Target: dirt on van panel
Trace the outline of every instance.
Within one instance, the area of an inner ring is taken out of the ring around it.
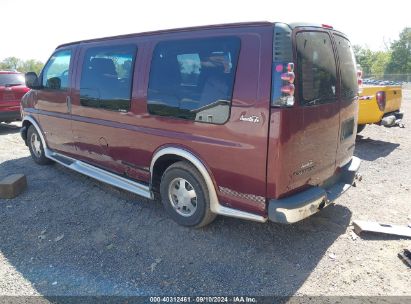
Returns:
[[[0,180],[9,174],[22,173],[27,176],[28,189],[15,199],[0,199],[0,295],[41,295],[45,297],[56,295],[283,295],[375,296],[411,295],[411,270],[396,256],[406,248],[411,249],[411,239],[381,235],[357,236],[353,231],[352,220],[368,220],[403,225],[411,222],[411,90],[404,91],[405,128],[387,128],[368,125],[357,139],[355,155],[363,159],[361,168],[362,180],[332,205],[312,217],[294,225],[287,226],[271,223],[263,224],[222,217],[206,228],[197,230],[180,227],[168,218],[161,205],[111,187],[58,165],[41,167],[35,164],[19,135],[18,123],[0,126]]]

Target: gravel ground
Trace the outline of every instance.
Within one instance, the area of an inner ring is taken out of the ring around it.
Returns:
[[[168,218],[159,203],[148,201],[71,171],[59,165],[38,167],[30,158],[28,150],[20,138],[17,125],[0,125],[0,179],[12,173],[23,173],[27,175],[28,189],[16,199],[0,201],[0,295],[41,295],[45,297],[56,295],[234,295],[242,294],[261,295],[411,295],[411,270],[400,261],[397,255],[403,248],[411,248],[411,240],[379,235],[354,238],[351,222],[356,219],[402,224],[411,223],[411,131],[411,115],[405,115],[405,128],[386,128],[369,125],[358,138],[355,155],[363,159],[361,170],[363,180],[341,197],[332,205],[310,218],[294,225],[286,226],[270,223],[262,224],[221,217],[208,227],[198,230],[180,227]],[[411,91],[404,91],[403,110],[411,114]]]

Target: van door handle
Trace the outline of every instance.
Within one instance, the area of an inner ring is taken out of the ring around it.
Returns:
[[[71,114],[72,109],[71,98],[72,97],[68,96],[66,98],[67,112]]]

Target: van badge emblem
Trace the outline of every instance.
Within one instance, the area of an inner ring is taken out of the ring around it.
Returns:
[[[240,121],[245,121],[254,123],[258,123],[260,122],[260,118],[257,116],[251,116],[247,117],[242,114],[240,117]]]
[[[314,162],[311,160],[306,163],[301,165],[301,169],[305,169],[311,167],[315,166],[314,165]]]
[[[304,163],[301,165],[299,170],[293,172],[292,174],[295,176],[300,176],[314,169],[316,165],[314,164],[316,163],[311,160],[310,160],[306,163]]]

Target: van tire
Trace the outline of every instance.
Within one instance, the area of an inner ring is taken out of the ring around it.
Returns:
[[[52,161],[45,156],[44,148],[39,134],[35,127],[31,125],[28,129],[27,134],[27,143],[32,157],[35,162],[40,165],[48,165],[53,163]]]
[[[168,214],[174,221],[183,226],[198,228],[206,226],[214,220],[216,216],[210,209],[210,201],[207,186],[202,176],[194,166],[184,161],[180,161],[173,164],[166,169],[162,177],[160,185],[160,191],[162,203]],[[191,194],[196,197],[190,198]]]
[[[366,126],[366,124],[361,124],[363,125],[358,125],[357,128],[357,134],[361,133],[365,128]]]

